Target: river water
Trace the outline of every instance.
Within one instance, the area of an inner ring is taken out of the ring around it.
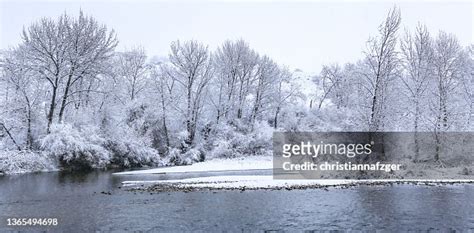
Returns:
[[[331,188],[327,191],[323,189],[293,190],[222,191],[176,192],[155,193],[126,191],[120,187],[123,180],[132,180],[131,176],[114,176],[110,171],[79,174],[61,173],[57,172],[0,177],[0,232],[9,231],[85,232],[98,231],[206,231],[295,230],[333,230],[342,229],[396,231],[419,230],[474,230],[474,185],[417,186],[413,185],[371,186],[361,186],[345,189]],[[14,217],[58,218],[59,226],[41,227],[17,227],[7,226],[7,218]],[[133,180],[140,179],[157,179],[153,176],[139,177],[133,176]]]

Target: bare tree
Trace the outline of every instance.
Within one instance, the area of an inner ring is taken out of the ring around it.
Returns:
[[[394,7],[388,14],[387,18],[379,27],[379,36],[375,38],[371,38],[368,43],[365,62],[366,62],[370,70],[368,77],[371,83],[371,92],[372,97],[370,107],[369,129],[372,131],[378,131],[381,129],[385,105],[386,92],[387,86],[398,64],[397,53],[395,49],[397,40],[397,33],[401,21],[400,10]]]
[[[464,62],[461,46],[455,36],[441,31],[436,40],[434,46],[434,69],[435,73],[434,78],[435,88],[435,103],[436,107],[434,108],[435,116],[435,127],[436,151],[434,158],[435,161],[440,161],[441,148],[443,143],[443,132],[449,130],[450,126],[450,114],[453,114],[453,110],[449,108],[449,102],[459,83],[462,82],[462,77]]]
[[[161,107],[161,113],[162,129],[165,140],[166,146],[166,151],[171,147],[168,125],[168,114],[169,110],[168,106],[172,104],[171,99],[173,94],[174,82],[173,78],[169,76],[169,68],[166,64],[161,63],[157,64],[154,64],[151,74],[153,79],[160,98],[159,99]]]
[[[333,101],[338,109],[343,105],[344,92],[346,91],[344,88],[344,78],[345,78],[342,68],[337,64],[333,64],[328,66],[326,65],[323,66],[320,76],[322,80],[323,94],[319,102],[318,109],[321,109],[323,103],[326,99],[332,95]]]
[[[186,124],[186,128],[188,135],[186,142],[187,146],[192,145],[195,137],[197,123],[202,109],[203,99],[206,93],[206,88],[213,75],[211,58],[208,48],[202,44],[196,41],[189,41],[182,43],[180,41],[176,41],[171,44],[171,52],[169,56],[169,60],[173,67],[168,73],[182,88],[182,95],[184,95],[186,104],[184,113]]]
[[[230,117],[234,117],[234,115],[228,115],[235,112],[237,118],[242,118],[245,97],[249,94],[255,73],[256,69],[258,55],[252,50],[246,42],[242,40],[234,41],[226,41],[222,46],[217,49],[214,60],[217,79],[215,80],[219,90],[218,100],[216,101],[217,109],[217,121],[222,117],[226,118]]]
[[[256,74],[256,78],[254,90],[254,102],[250,119],[250,122],[253,124],[257,118],[265,104],[264,103],[269,100],[269,95],[271,95],[271,89],[276,87],[277,76],[279,75],[279,68],[277,64],[267,56],[263,56],[258,63]]]
[[[467,61],[465,67],[464,81],[462,81],[462,90],[463,90],[466,101],[468,104],[468,109],[467,113],[466,122],[467,129],[471,129],[472,131],[472,118],[474,115],[474,87],[473,89],[474,83],[474,45],[470,45],[467,49],[466,59]]]
[[[134,100],[147,86],[147,74],[149,70],[147,63],[147,57],[143,48],[137,48],[117,54],[117,61],[118,65],[117,70],[117,75],[124,80],[125,86],[126,84],[127,94],[130,100]]]
[[[50,127],[52,123],[56,108],[58,91],[63,79],[67,76],[67,52],[69,45],[67,30],[69,23],[69,18],[65,15],[61,15],[57,21],[51,20],[53,19],[44,18],[23,30],[23,44],[31,64],[31,68],[36,70],[42,78],[46,80],[50,87],[49,89],[50,99],[49,107],[47,115],[47,132],[49,133]]]
[[[112,57],[115,48],[118,42],[113,31],[108,32],[106,26],[100,25],[94,18],[85,16],[81,10],[77,19],[72,19],[69,24],[66,24],[67,38],[66,38],[69,43],[66,55],[67,55],[67,59],[68,69],[66,82],[64,88],[64,92],[62,96],[62,100],[58,116],[59,122],[62,122],[66,107],[70,102],[67,100],[75,93],[71,93],[71,88],[75,85],[77,81],[86,78],[86,77],[93,78],[95,74],[100,73],[103,68],[103,64]],[[76,90],[76,93],[84,91],[85,90]],[[63,16],[66,18],[69,16],[65,15]]]
[[[96,74],[101,67],[103,62],[110,58],[114,49],[117,44],[117,40],[113,31],[108,32],[106,27],[100,25],[94,18],[84,16],[81,10],[78,19],[72,19],[66,14],[61,15],[57,21],[48,18],[44,18],[23,31],[23,43],[32,68],[36,70],[50,85],[51,100],[47,116],[48,125],[47,128],[48,133],[53,120],[56,108],[58,104],[58,97],[61,99],[58,117],[59,122],[62,121],[66,107],[70,102],[67,100],[75,93],[70,93],[71,89],[76,82],[90,74]],[[64,93],[58,93],[61,88]]]
[[[433,53],[432,40],[426,26],[419,24],[413,34],[406,32],[405,37],[401,42],[401,46],[403,61],[403,66],[407,74],[401,76],[401,79],[408,92],[409,99],[414,103],[414,119],[415,143],[415,155],[414,160],[417,160],[419,156],[419,141],[418,134],[422,112],[422,102],[425,97],[425,91],[427,90],[429,78],[433,75]]]
[[[38,104],[37,100],[40,95],[41,88],[34,77],[32,72],[26,64],[26,58],[24,53],[25,51],[21,47],[8,52],[4,59],[0,60],[0,66],[4,72],[3,76],[6,78],[6,84],[12,86],[13,93],[17,95],[16,110],[21,110],[20,119],[24,119],[26,128],[26,149],[32,149],[33,142],[32,125],[35,106]],[[17,143],[3,122],[2,124],[8,134],[15,144]],[[18,144],[18,148],[20,148]]]
[[[280,69],[279,74],[276,78],[276,86],[274,95],[272,97],[272,101],[274,102],[275,110],[273,121],[273,125],[276,130],[278,128],[279,116],[281,111],[284,107],[289,105],[292,98],[300,95],[299,91],[300,87],[293,82],[292,81],[293,77],[291,72],[286,67]]]
[[[239,49],[237,44],[230,41],[226,41],[222,46],[218,48],[215,54],[214,65],[216,69],[216,74],[217,76],[216,83],[219,89],[219,93],[217,103],[217,114],[216,121],[219,122],[219,119],[222,117],[226,118],[228,114],[230,109],[233,107],[236,95],[236,87],[238,80],[240,69],[241,63],[243,58],[242,49]]]
[[[436,39],[434,47],[434,53],[435,81],[437,90],[436,92],[437,100],[436,131],[446,131],[449,127],[449,117],[448,104],[450,95],[452,95],[454,90],[461,81],[464,63],[462,49],[458,41],[455,36],[441,31]]]

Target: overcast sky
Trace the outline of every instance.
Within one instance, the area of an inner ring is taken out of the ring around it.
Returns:
[[[463,46],[473,43],[473,19],[474,5],[472,1],[430,1],[403,2],[381,1],[268,1],[153,1],[149,0],[135,1],[26,1],[0,0],[0,49],[18,44],[22,28],[42,17],[56,17],[64,12],[76,15],[80,9],[116,31],[120,42],[119,50],[136,46],[144,46],[149,56],[167,56],[170,42],[177,39],[184,40],[195,39],[209,45],[212,50],[227,39],[237,39],[242,38],[261,54],[267,54],[279,63],[310,72],[317,72],[323,64],[334,62],[348,62],[360,59],[368,37],[377,33],[377,26],[382,22],[390,8],[396,4],[402,11],[402,28],[413,29],[419,21],[426,24],[434,35],[440,30],[455,34]]]

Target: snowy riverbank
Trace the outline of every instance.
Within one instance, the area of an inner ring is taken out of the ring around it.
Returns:
[[[40,152],[24,151],[0,151],[0,175],[6,175],[21,174],[39,172],[43,172],[58,171],[57,164],[52,158]]]
[[[130,176],[130,179],[122,182],[123,186],[135,190],[158,191],[181,191],[233,189],[296,189],[313,188],[336,187],[345,187],[357,185],[381,185],[407,183],[410,184],[424,184],[428,185],[443,184],[468,183],[474,183],[473,179],[463,179],[459,177],[451,179],[375,179],[371,180],[329,179],[312,180],[308,179],[291,179],[279,180],[273,179],[273,175],[229,175],[224,173],[229,172],[245,172],[255,170],[267,170],[272,169],[272,157],[268,156],[251,156],[251,157],[228,159],[217,159],[194,164],[189,166],[181,166],[115,173],[114,175]],[[215,173],[210,176],[203,176],[183,179],[153,180],[133,180],[134,175],[158,175],[192,173],[205,173],[222,172],[223,176]]]
[[[187,166],[181,166],[165,167],[145,170],[131,171],[115,173],[115,175],[132,175],[155,174],[185,173],[198,172],[211,172],[232,171],[253,170],[257,170],[272,169],[273,167],[272,156],[251,156],[249,157],[244,157],[229,159],[215,159],[203,162],[197,163]]]
[[[279,190],[284,189],[286,190],[301,189],[328,188],[333,187],[345,188],[362,185],[378,186],[400,184],[423,185],[431,186],[440,185],[467,184],[473,184],[474,180],[418,180],[414,179],[406,180],[343,180],[342,179],[336,180],[331,179],[319,180],[274,180],[272,176],[217,176],[213,177],[192,178],[180,180],[138,181],[124,181],[122,184],[131,191],[144,191],[157,192],[182,191],[219,190],[258,190],[262,189],[271,190]]]

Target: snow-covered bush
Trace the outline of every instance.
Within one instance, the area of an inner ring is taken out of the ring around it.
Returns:
[[[272,149],[272,143],[274,128],[272,127],[268,124],[266,122],[260,121],[255,124],[254,128],[259,130],[252,132],[253,138],[252,136],[253,140],[251,146],[252,148],[260,150],[262,149],[266,150],[267,149]],[[258,153],[260,151],[257,151],[257,155]]]
[[[56,170],[56,165],[55,160],[48,156],[39,152],[25,151],[15,151],[0,151],[0,173],[11,174],[15,174],[31,172],[47,171]]]
[[[181,161],[180,156],[181,158],[181,150],[180,150],[176,148],[171,148],[168,152],[168,153],[165,159],[166,160],[168,164],[172,165],[180,162]]]
[[[192,164],[196,162],[200,162],[204,161],[204,154],[198,149],[192,148],[183,153],[182,150],[175,148],[171,148],[173,149],[170,149],[166,158],[167,164],[172,165],[188,165]]]
[[[191,164],[195,162],[200,162],[204,161],[204,154],[198,149],[194,148],[187,151],[181,156],[181,160],[183,161],[183,164]]]
[[[161,159],[158,151],[154,149],[135,141],[113,140],[115,141],[109,140],[107,143],[106,148],[112,152],[111,164],[116,165],[122,167],[134,167],[151,166],[164,165]]]
[[[153,147],[153,142],[157,140],[148,134],[146,129],[141,126],[141,124],[133,125],[126,124],[120,127],[113,125],[105,129],[107,141],[104,145],[111,153],[111,165],[123,167],[132,167],[155,166],[160,165],[162,162],[159,151]]]
[[[60,125],[53,125],[51,129],[51,133],[45,136],[41,141],[41,149],[48,155],[58,160],[61,167],[68,169],[77,169],[104,168],[110,165],[122,167],[132,167],[153,166],[162,165],[158,151],[146,145],[143,140],[138,140],[134,134],[125,130],[120,134],[125,137],[110,137],[102,134],[98,128],[87,126],[75,127],[65,124]]]
[[[41,141],[41,149],[49,156],[58,159],[61,167],[69,169],[77,169],[100,168],[106,167],[110,160],[111,156],[110,152],[103,146],[105,144],[106,140],[99,134],[97,129],[93,127],[83,127],[79,129],[67,124],[58,124],[56,125],[52,125],[50,134],[46,135]]]
[[[214,141],[213,146],[213,147],[210,152],[210,156],[208,157],[215,158],[230,158],[234,156],[235,155],[233,150],[232,149],[233,146],[232,145],[230,140],[222,139],[218,139]]]
[[[285,119],[280,126],[279,130],[292,132],[311,131],[319,132],[342,131],[359,131],[364,130],[362,124],[359,124],[357,118],[358,116],[345,107],[337,108],[333,105],[327,105],[320,109],[302,110],[296,113],[286,112],[282,115]]]
[[[208,150],[209,158],[230,158],[254,155],[260,155],[265,154],[272,149],[272,137],[274,129],[265,122],[257,122],[254,127],[259,130],[250,131],[244,130],[241,130],[247,128],[237,124],[237,126],[223,123],[215,126],[212,132],[212,136],[209,141],[207,146]]]

